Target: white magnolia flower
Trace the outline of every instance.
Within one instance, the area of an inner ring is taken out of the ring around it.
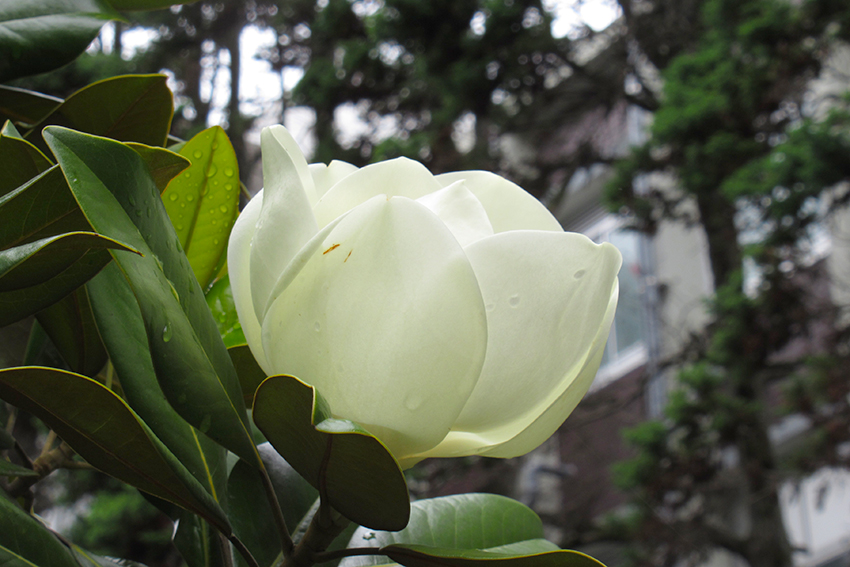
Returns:
[[[328,402],[335,417],[353,420],[380,439],[405,468],[424,458],[472,455],[514,457],[533,450],[556,430],[587,391],[597,371],[617,303],[620,254],[611,244],[597,245],[582,235],[565,232],[547,209],[520,187],[494,174],[474,170],[433,176],[421,163],[401,158],[359,168],[343,162],[309,165],[286,128],[275,126],[262,131],[264,190],[251,200],[233,227],[228,252],[229,273],[239,318],[253,354],[267,375],[290,374],[316,387]]]

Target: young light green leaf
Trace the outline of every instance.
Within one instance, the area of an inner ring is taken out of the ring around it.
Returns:
[[[191,164],[189,160],[172,151],[158,147],[150,146],[143,144],[128,142],[126,145],[131,148],[139,154],[148,166],[150,174],[160,192],[164,191],[167,186],[172,179]]]
[[[150,427],[216,501],[220,502],[225,491],[226,479],[226,451],[179,416],[168,402],[157,380],[142,315],[132,290],[117,264],[111,264],[86,285],[95,320],[120,382],[125,398],[130,406]]]
[[[38,417],[50,427],[81,456],[98,469],[144,491],[199,514],[228,535],[231,531],[229,523],[222,509],[168,449],[120,398],[97,382],[80,375],[51,368],[22,367],[0,370],[0,398]]]
[[[233,298],[228,275],[224,275],[218,279],[206,293],[206,301],[215,319],[225,345],[229,348],[246,344],[244,333],[239,322]],[[246,403],[250,404],[253,399],[253,391],[250,400]]]
[[[579,552],[570,550],[556,550],[544,549],[552,545],[540,539],[540,551],[528,554],[520,554],[502,550],[467,550],[436,548],[413,545],[393,545],[381,550],[392,560],[406,567],[605,567],[602,563],[589,556]]]
[[[232,145],[221,127],[214,126],[197,134],[180,149],[180,154],[191,161],[191,166],[171,181],[163,194],[163,201],[195,274],[204,290],[217,273],[216,269],[224,254],[229,234],[238,213],[239,191],[239,178],[238,165]]]
[[[79,567],[70,552],[51,531],[40,522],[22,510],[10,500],[0,496],[0,564],[12,567]]]
[[[410,506],[405,479],[397,462],[379,440],[352,422],[332,418],[327,406],[314,388],[291,376],[274,376],[265,380],[256,391],[252,417],[259,428],[274,447],[294,469],[319,491],[324,501],[353,522],[376,529],[401,530],[408,522]]]
[[[117,14],[105,0],[29,0],[25,2],[0,2],[0,82],[53,70],[70,62],[83,52],[97,35],[104,22],[116,18]]]
[[[159,193],[142,160],[133,150],[118,142],[56,127],[45,128],[45,136],[87,220],[99,233],[121,237],[141,251],[145,256],[113,255],[131,286],[142,313],[156,373],[161,387],[172,407],[191,424],[240,456],[259,465],[259,459],[253,442],[237,376],[200,289],[164,209]]]

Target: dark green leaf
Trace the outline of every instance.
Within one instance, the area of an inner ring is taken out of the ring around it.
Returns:
[[[245,459],[260,464],[252,438],[237,376],[200,289],[164,209],[159,193],[142,160],[134,151],[121,143],[55,127],[45,129],[45,135],[88,222],[100,233],[120,237],[139,249],[145,255],[114,254],[115,259],[131,286],[141,309],[154,365],[160,385],[172,407],[187,421]]]
[[[225,567],[229,564],[224,561],[218,535],[206,522],[200,518],[186,511],[181,511],[174,537],[173,542],[186,563],[187,567]]]
[[[485,566],[500,567],[605,567],[602,563],[580,552],[568,550],[541,550],[535,553],[519,555],[510,551],[496,551],[447,549],[413,545],[393,545],[381,550],[391,559],[407,567],[481,567]],[[546,547],[547,542],[543,541],[539,547]]]
[[[259,366],[246,343],[238,346],[230,347],[228,350],[237,372],[241,386],[244,400],[249,405],[253,404],[254,395],[260,384],[267,377],[265,373]]]
[[[410,511],[406,482],[397,462],[379,440],[352,422],[332,418],[327,405],[314,388],[291,376],[275,376],[265,380],[257,390],[252,414],[259,428],[274,447],[310,484],[317,488],[325,501],[347,518],[357,523],[374,529],[399,530],[407,524]]]
[[[126,144],[139,154],[148,166],[150,174],[160,192],[164,191],[171,180],[178,174],[189,166],[191,162],[185,158],[174,152],[163,148],[144,145],[130,142]]]
[[[163,201],[195,274],[205,290],[217,272],[217,268],[225,252],[229,234],[238,212],[239,190],[239,173],[235,152],[222,127],[215,126],[197,134],[180,149],[180,154],[191,161],[191,166],[172,180],[163,194]]]
[[[50,125],[63,126],[91,134],[128,142],[135,142],[151,146],[163,146],[167,138],[173,113],[172,95],[166,84],[167,78],[163,75],[126,75],[103,80],[87,86],[71,95],[54,111],[42,121],[29,139],[37,146],[42,147],[41,128]]]
[[[71,370],[89,377],[97,375],[106,363],[107,355],[94,321],[85,287],[80,287],[58,302],[36,314],[38,320]]]
[[[12,134],[14,128],[8,120],[0,137],[0,170],[3,174],[0,178],[0,197],[17,188],[48,169],[51,165],[50,161],[45,157],[43,153],[30,143]]]
[[[33,470],[18,466],[4,459],[0,459],[0,476],[9,476],[24,477],[39,476],[39,474]]]
[[[75,200],[59,167],[55,166],[22,186],[0,197],[0,249],[7,248],[63,233],[85,231],[91,230]]]
[[[145,567],[143,564],[125,559],[116,559],[100,556],[83,549],[76,545],[72,544],[71,551],[76,559],[82,567]]]
[[[260,473],[256,468],[240,460],[233,468],[228,479],[228,511],[236,535],[248,548],[261,567],[271,566],[281,553],[279,536],[268,500],[262,485]],[[285,522],[292,533],[299,522],[311,507],[318,494],[268,443],[257,446],[283,510]]]
[[[55,69],[70,62],[83,52],[97,35],[103,24],[117,16],[108,3],[102,0],[28,0],[24,2],[7,1],[0,3],[0,81],[5,82],[19,77],[41,73]]]
[[[66,234],[0,252],[0,261],[7,266],[14,265],[12,269],[4,272],[0,267],[2,286],[5,291],[0,291],[0,327],[4,326],[48,307],[93,277],[110,261],[112,257],[102,248],[110,246],[117,248],[122,247],[120,243],[89,233],[70,233],[87,235],[80,238],[74,238]],[[29,267],[23,267],[26,261],[14,262],[14,256],[20,261],[27,251],[32,252],[28,257],[34,264]],[[81,251],[76,247],[87,243],[98,247]],[[49,242],[59,242],[54,249]],[[66,263],[64,270],[54,271]],[[69,257],[77,258],[69,263]],[[70,240],[62,245],[61,240]],[[15,274],[20,271],[20,280]],[[60,252],[52,255],[51,250]],[[49,243],[40,247],[45,242]]]
[[[16,124],[29,127],[38,123],[59,106],[64,101],[58,98],[27,90],[4,86],[0,86],[0,120],[6,121],[10,120]]]
[[[126,404],[112,392],[93,380],[80,375],[55,369],[34,367],[0,370],[0,398],[38,417],[50,427],[81,456],[100,470],[144,491],[172,502],[203,516],[226,533],[230,533],[229,523],[223,511],[198,482]]]
[[[226,480],[226,452],[222,447],[194,428],[178,415],[167,401],[157,381],[142,315],[132,290],[117,264],[111,264],[87,284],[93,314],[128,403],[210,494],[218,502],[223,497]]]
[[[61,543],[57,537],[40,522],[22,510],[4,496],[0,495],[0,564],[11,567],[79,567],[68,549]]]
[[[121,11],[153,10],[167,8],[172,5],[183,4],[190,4],[198,0],[109,0],[114,9]]]

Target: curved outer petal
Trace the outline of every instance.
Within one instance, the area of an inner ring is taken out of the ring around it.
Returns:
[[[466,188],[462,180],[416,200],[426,206],[440,218],[454,235],[462,247],[482,238],[493,235],[493,229],[486,212],[479,200]]]
[[[320,228],[341,215],[377,195],[384,195],[388,197],[399,196],[416,199],[438,190],[442,187],[428,170],[422,164],[406,158],[398,158],[365,166],[345,177],[328,190],[314,207],[315,217]]]
[[[320,163],[309,164],[309,170],[313,178],[317,198],[321,198],[331,187],[344,178],[358,170],[357,167],[349,163],[337,160],[333,160],[327,165]]]
[[[436,180],[444,187],[463,180],[466,186],[481,202],[488,214],[495,233],[518,230],[538,230],[564,232],[557,220],[539,200],[517,185],[494,173],[483,171],[462,171],[436,175]]]
[[[480,283],[487,310],[489,339],[487,355],[480,379],[451,432],[441,445],[422,456],[454,456],[476,454],[505,457],[527,453],[541,443],[558,428],[588,389],[596,373],[617,303],[617,275],[621,262],[620,253],[610,244],[596,245],[580,234],[531,231],[517,231],[498,234],[470,245],[466,250]]]
[[[251,243],[256,229],[256,225],[260,215],[263,199],[262,189],[246,206],[237,218],[230,235],[227,251],[228,272],[230,277],[231,290],[240,323],[249,346],[256,360],[264,368],[268,365],[262,348],[261,329],[259,322],[256,316],[251,295],[250,272]]]
[[[286,129],[281,126],[273,126],[262,131],[261,139],[263,159],[264,193],[262,199],[262,206],[251,245],[250,274],[251,295],[257,319],[261,324],[264,318],[264,310],[273,287],[285,268],[302,247],[318,231],[309,196],[313,189],[313,181],[304,156]]]
[[[425,207],[410,199],[378,196],[353,210],[338,223],[270,308],[263,329],[263,344],[274,373],[289,373],[316,387],[330,405],[333,416],[353,420],[381,439],[401,462],[410,455],[430,449],[445,437],[477,380],[484,360],[487,340],[486,315],[475,275],[464,253],[444,224]]]

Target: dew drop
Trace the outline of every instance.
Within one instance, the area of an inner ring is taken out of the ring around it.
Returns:
[[[163,342],[168,342],[171,340],[173,332],[170,323],[166,323],[162,331],[162,338]]]
[[[509,298],[508,302],[511,307],[516,307],[519,305],[520,301],[520,296],[518,295],[514,295]]]
[[[213,240],[213,244],[217,246],[219,243],[219,238],[218,240],[217,238]]]
[[[228,177],[232,177],[234,175],[234,171],[232,168],[228,167],[227,166],[224,170],[224,174]]]
[[[185,208],[186,207],[186,203],[180,203],[180,206],[181,208]]]
[[[184,177],[188,179],[189,178],[191,178],[191,173],[187,171],[187,172],[184,173]]]
[[[197,159],[199,159],[203,157],[203,152],[200,150],[195,150],[193,154],[193,156]]]
[[[194,195],[190,194],[187,194],[186,196],[186,200],[190,202],[192,202],[194,199]]]
[[[137,217],[141,217],[143,213],[142,214],[142,210],[136,208],[135,213]]]
[[[184,228],[182,224],[178,224],[176,227],[178,231],[179,229],[181,232]]]
[[[213,142],[211,148],[214,150],[218,149],[218,142]]]
[[[199,430],[204,433],[206,433],[209,431],[211,424],[211,417],[208,413],[207,415],[205,415],[200,424]]]
[[[213,177],[217,172],[217,167],[213,164],[212,163],[206,173],[207,177]]]
[[[226,205],[222,205],[218,208],[220,209],[221,213],[226,213],[228,212],[228,208]]]
[[[585,275],[586,271],[587,270],[581,269],[574,273],[574,278],[576,279],[580,279]]]
[[[485,305],[486,310],[489,312],[494,310],[495,308],[495,304],[491,303],[489,303]]]
[[[422,405],[423,399],[421,396],[413,393],[406,396],[404,402],[405,406],[408,410],[413,411],[417,409]]]
[[[232,191],[233,189],[233,185],[229,183],[228,183],[224,185],[226,191]]]
[[[318,322],[317,321],[314,325],[314,329],[316,332],[320,332],[321,330],[321,324]]]

